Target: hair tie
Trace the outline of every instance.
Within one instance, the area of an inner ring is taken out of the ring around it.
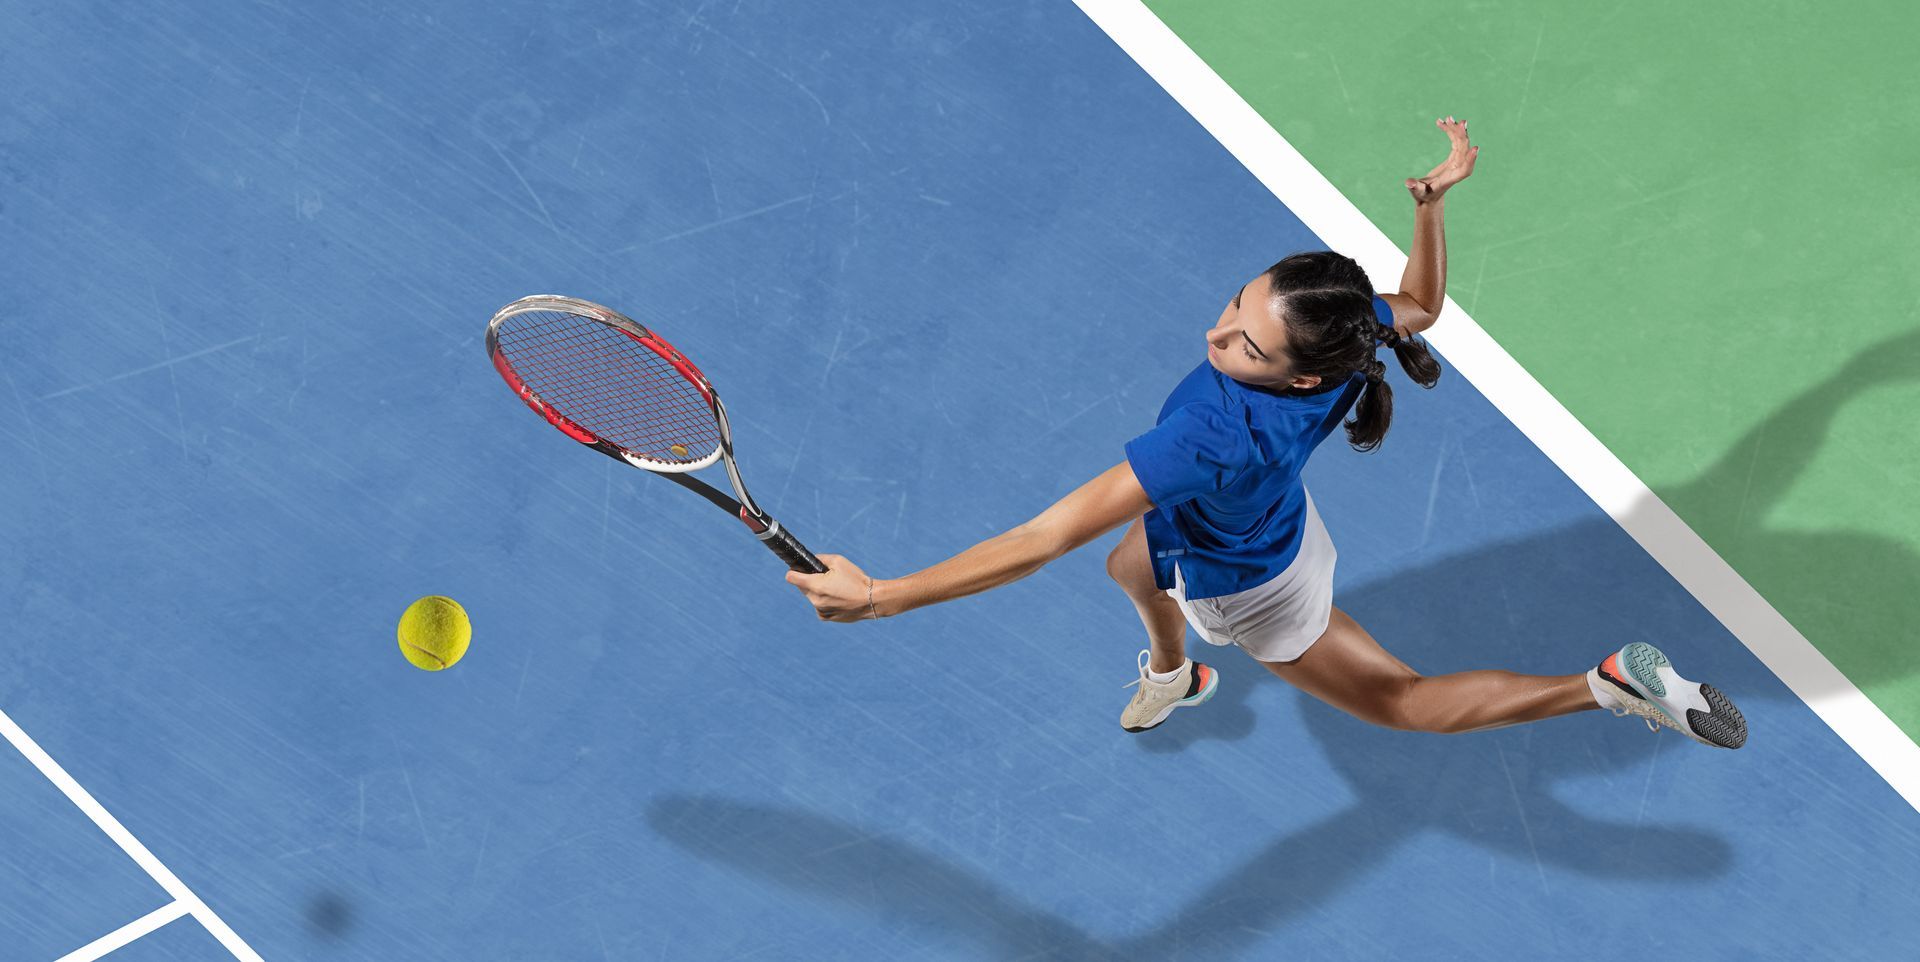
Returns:
[[[1402,339],[1397,330],[1393,327],[1376,322],[1375,345],[1383,345],[1391,349],[1397,348]]]

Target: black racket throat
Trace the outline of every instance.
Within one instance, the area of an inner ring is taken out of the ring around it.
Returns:
[[[744,508],[741,502],[696,478],[685,474],[664,474],[647,472],[674,482],[702,497],[731,515],[743,516]],[[755,527],[749,523],[749,528]]]
[[[751,510],[741,502],[698,479],[683,473],[647,472],[676,483],[736,517],[764,544],[792,570],[816,574],[825,572],[827,568],[818,558],[775,520],[761,512]]]

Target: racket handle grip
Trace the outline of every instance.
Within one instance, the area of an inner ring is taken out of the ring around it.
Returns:
[[[828,570],[817,557],[776,521],[771,521],[766,531],[756,535],[769,549],[793,570],[813,574],[823,573]]]

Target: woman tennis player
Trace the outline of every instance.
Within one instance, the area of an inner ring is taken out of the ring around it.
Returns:
[[[1150,641],[1138,659],[1138,689],[1120,716],[1124,730],[1137,733],[1159,726],[1177,708],[1205,703],[1219,685],[1215,669],[1184,654],[1185,626],[1213,645],[1237,645],[1275,675],[1359,719],[1398,729],[1444,733],[1483,730],[1595,708],[1642,717],[1713,746],[1738,749],[1747,738],[1744,717],[1719,690],[1679,677],[1660,650],[1641,642],[1627,644],[1584,673],[1537,677],[1490,669],[1423,677],[1389,653],[1331,600],[1336,551],[1299,475],[1311,452],[1343,422],[1349,442],[1359,450],[1374,450],[1389,430],[1393,398],[1375,351],[1387,346],[1412,380],[1431,388],[1441,367],[1417,335],[1437,320],[1445,290],[1444,199],[1450,189],[1471,174],[1477,156],[1464,123],[1449,116],[1436,122],[1452,141],[1449,156],[1425,177],[1405,181],[1415,203],[1416,234],[1399,293],[1378,295],[1356,261],[1329,251],[1293,254],[1242,286],[1207,333],[1207,358],[1172,390],[1153,429],[1125,444],[1126,459],[1020,526],[917,573],[896,579],[873,579],[841,555],[820,555],[830,571],[787,574],[824,620],[852,621],[893,615],[1010,583],[1123,524],[1131,525],[1108,559],[1107,571],[1135,604]]]

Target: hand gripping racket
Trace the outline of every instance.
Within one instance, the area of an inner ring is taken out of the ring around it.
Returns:
[[[729,426],[723,403],[698,368],[650,329],[604,306],[561,295],[532,295],[512,302],[492,317],[485,344],[496,370],[524,402],[567,436],[606,455],[678,483],[736,517],[793,570],[817,574],[828,570],[813,554],[751,500],[734,460]],[[722,459],[736,499],[688,474],[711,465]]]

